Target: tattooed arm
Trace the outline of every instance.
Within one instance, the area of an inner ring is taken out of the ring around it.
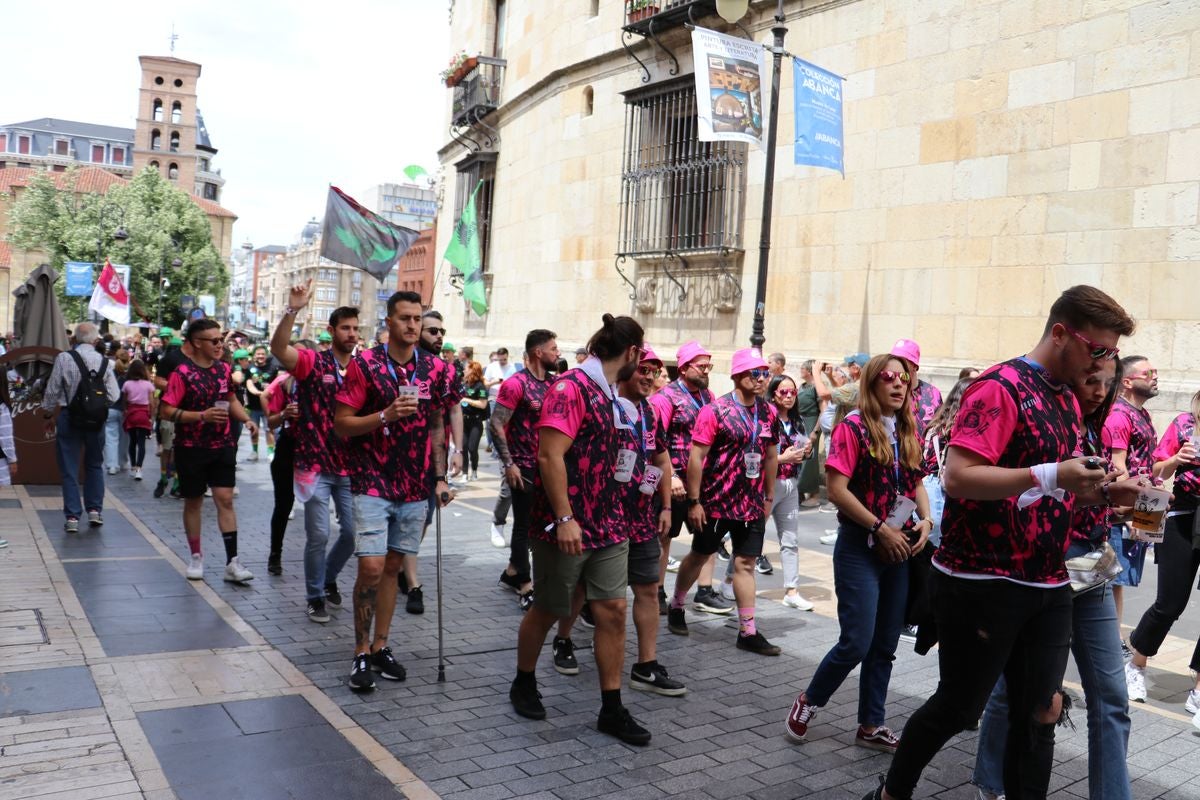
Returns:
[[[493,444],[503,466],[504,476],[509,485],[515,488],[521,488],[523,482],[520,470],[514,463],[508,449],[506,434],[506,428],[514,413],[513,409],[497,404],[489,423],[493,437]]]
[[[434,490],[434,495],[440,505],[445,506],[454,498],[446,481],[446,473],[447,461],[446,456],[445,429],[442,415],[439,411],[430,415],[429,432],[431,448],[431,456],[434,475],[438,477]]]

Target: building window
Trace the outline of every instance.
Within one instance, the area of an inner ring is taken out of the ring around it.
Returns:
[[[151,131],[150,146],[150,150],[161,150],[161,132],[156,129]]]
[[[104,145],[94,145],[92,147],[92,155],[91,160],[95,163],[104,163],[105,149]]]
[[[7,152],[7,141],[8,139],[7,134],[0,134],[0,152]]]
[[[178,152],[180,143],[180,134],[176,131],[172,131],[170,134],[170,142],[169,146],[170,152]]]
[[[175,101],[172,105],[171,120],[172,124],[180,124],[182,117],[181,103],[179,101]]]
[[[729,250],[742,250],[746,145],[741,143],[697,141],[696,98],[691,75],[683,80],[627,94],[622,183],[619,254],[630,256]]]
[[[590,116],[593,114],[594,106],[594,89],[590,86],[586,86],[583,91],[583,116]]]
[[[205,158],[199,158],[199,170],[205,172],[209,171],[210,164],[209,159]]]
[[[157,171],[158,170],[160,169],[160,165],[158,161],[151,161],[150,163],[149,161],[149,166]]]
[[[112,161],[114,164],[123,165],[125,162],[125,153],[124,148],[114,147],[112,150]]]
[[[58,165],[53,165],[50,171],[57,172],[65,172],[66,166],[60,164]]]
[[[599,15],[599,0],[590,0],[590,16],[595,17]]]
[[[20,154],[26,155],[30,154],[31,141],[31,137],[24,135],[18,135],[18,147],[17,152]]]
[[[154,99],[152,106],[152,120],[156,122],[163,122],[163,103],[161,99]]]
[[[351,305],[356,306],[361,305],[361,291],[356,290],[351,292]]]
[[[482,157],[471,158],[459,164],[454,219],[459,219],[472,193],[479,184],[479,192],[475,195],[476,205],[476,215],[482,262],[484,272],[490,272],[489,254],[490,234],[490,213],[492,208],[495,171],[495,154],[483,154]]]
[[[356,270],[352,276],[352,285],[355,289],[361,287],[362,283],[362,272]]]
[[[493,53],[494,57],[500,59],[504,58],[504,47],[506,34],[507,20],[507,4],[506,0],[496,0],[495,7],[495,23],[493,45]]]
[[[54,143],[54,154],[60,156],[67,156],[69,153],[69,141],[65,139],[56,139]]]
[[[167,179],[174,181],[178,179],[179,173],[179,169],[176,163],[173,162],[169,164],[168,171]]]
[[[218,199],[217,187],[213,184],[205,183],[203,185],[203,195],[204,199],[215,201]]]

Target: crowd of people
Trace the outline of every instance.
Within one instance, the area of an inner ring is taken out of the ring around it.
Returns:
[[[1145,406],[1158,392],[1157,372],[1146,356],[1119,357],[1119,338],[1133,334],[1134,322],[1115,300],[1091,286],[1071,287],[1052,306],[1041,339],[1024,355],[983,370],[965,369],[946,397],[921,376],[920,345],[902,338],[885,354],[854,353],[838,365],[807,361],[789,373],[784,355],[743,348],[732,355],[728,394],[711,391],[712,353],[696,340],[677,345],[674,378],[634,318],[606,314],[569,369],[552,330],[530,330],[518,364],[500,347],[484,366],[448,342],[443,317],[411,292],[395,292],[387,302],[386,327],[373,345],[359,341],[359,311],[338,307],[316,340],[293,340],[298,316],[310,302],[311,284],[295,287],[270,342],[253,348],[209,319],[192,320],[182,338],[167,328],[145,341],[106,342],[90,322],[75,326],[73,349],[57,358],[42,401],[48,424],[56,427],[67,533],[102,525],[105,477],[126,469],[139,482],[150,435],[155,434],[162,468],[153,494],[182,498],[192,581],[206,577],[200,537],[204,498],[211,495],[224,548],[224,580],[244,585],[255,577],[238,556],[236,468],[242,430],[249,432],[251,462],[265,443],[275,495],[267,571],[279,575],[285,528],[297,502],[303,506],[307,618],[326,625],[343,602],[337,580],[353,556],[357,566],[351,597],[355,641],[347,685],[359,693],[407,677],[389,642],[400,594],[410,614],[425,611],[418,558],[428,526],[461,486],[478,479],[481,446],[497,460],[502,478],[488,536],[508,557],[498,582],[515,594],[522,615],[509,699],[517,715],[545,719],[535,668],[550,632],[553,668],[567,677],[581,672],[571,634],[576,623],[591,627],[601,696],[596,728],[630,744],[646,744],[652,735],[622,704],[628,590],[637,642],[628,687],[671,697],[686,695],[686,667],[669,668],[658,659],[658,632],[689,636],[687,612],[737,616],[736,649],[772,658],[782,655],[757,618],[757,575],[774,573],[763,547],[772,521],[788,610],[812,610],[800,587],[799,522],[805,511],[836,511],[837,529],[829,533],[840,634],[785,717],[786,735],[799,743],[854,668],[861,668],[856,744],[895,755],[873,798],[909,798],[929,761],[959,731],[981,727],[975,782],[982,797],[1045,797],[1053,762],[1054,732],[1070,705],[1061,684],[1073,652],[1086,694],[1091,797],[1128,798],[1129,701],[1146,701],[1145,668],[1186,606],[1199,567],[1200,393],[1159,439]],[[938,645],[939,688],[899,732],[886,725],[891,666],[906,628],[921,654]],[[1158,547],[1159,594],[1125,643],[1121,635],[1122,592],[1139,584],[1149,547]],[[0,408],[1,483],[17,468]],[[1171,509],[1149,507],[1156,485],[1174,478]],[[1185,703],[1200,728],[1200,679]],[[686,555],[672,559],[671,541],[687,534]],[[1190,665],[1200,673],[1200,642]]]

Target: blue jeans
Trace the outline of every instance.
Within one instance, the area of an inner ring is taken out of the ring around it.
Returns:
[[[104,466],[108,469],[119,469],[126,458],[128,447],[128,443],[123,430],[123,414],[120,410],[110,408],[104,429]]]
[[[64,511],[65,517],[81,518],[84,509],[81,505],[78,472],[82,448],[84,460],[84,504],[88,511],[102,511],[105,490],[104,475],[104,454],[105,428],[90,432],[73,430],[66,410],[60,412],[57,423],[56,446],[56,456],[62,480]]]
[[[324,598],[324,586],[335,582],[340,572],[353,554],[355,545],[354,510],[349,477],[322,473],[318,475],[313,495],[304,505],[306,540],[304,560],[306,591],[306,599],[310,600]],[[326,549],[330,534],[329,505],[331,498],[336,508],[338,517],[339,535],[328,555]]]
[[[838,642],[824,657],[805,692],[807,700],[813,705],[824,706],[854,668],[861,663],[858,723],[864,726],[879,726],[885,722],[885,704],[895,653],[902,628],[909,581],[909,564],[905,562],[893,565],[885,564],[867,544],[867,531],[857,526],[841,525],[834,549],[833,560],[839,622],[841,630]]]
[[[1128,712],[1128,697],[1113,594],[1110,586],[1106,585],[1073,598],[1072,650],[1079,670],[1087,705],[1089,797],[1093,800],[1131,800],[1132,796],[1127,766],[1127,747],[1131,724]],[[973,784],[996,794],[1004,793],[1003,769],[1008,722],[1007,688],[1002,675],[988,701],[980,730]],[[1082,555],[1090,549],[1086,544],[1073,544],[1067,551],[1067,559]]]

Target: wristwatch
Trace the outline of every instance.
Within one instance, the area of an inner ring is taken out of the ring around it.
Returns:
[[[701,504],[700,498],[694,498],[690,497],[686,499],[689,507],[696,506]]]
[[[435,483],[437,482],[441,482],[445,483],[446,479],[445,475],[438,475],[433,477],[435,477]]]

